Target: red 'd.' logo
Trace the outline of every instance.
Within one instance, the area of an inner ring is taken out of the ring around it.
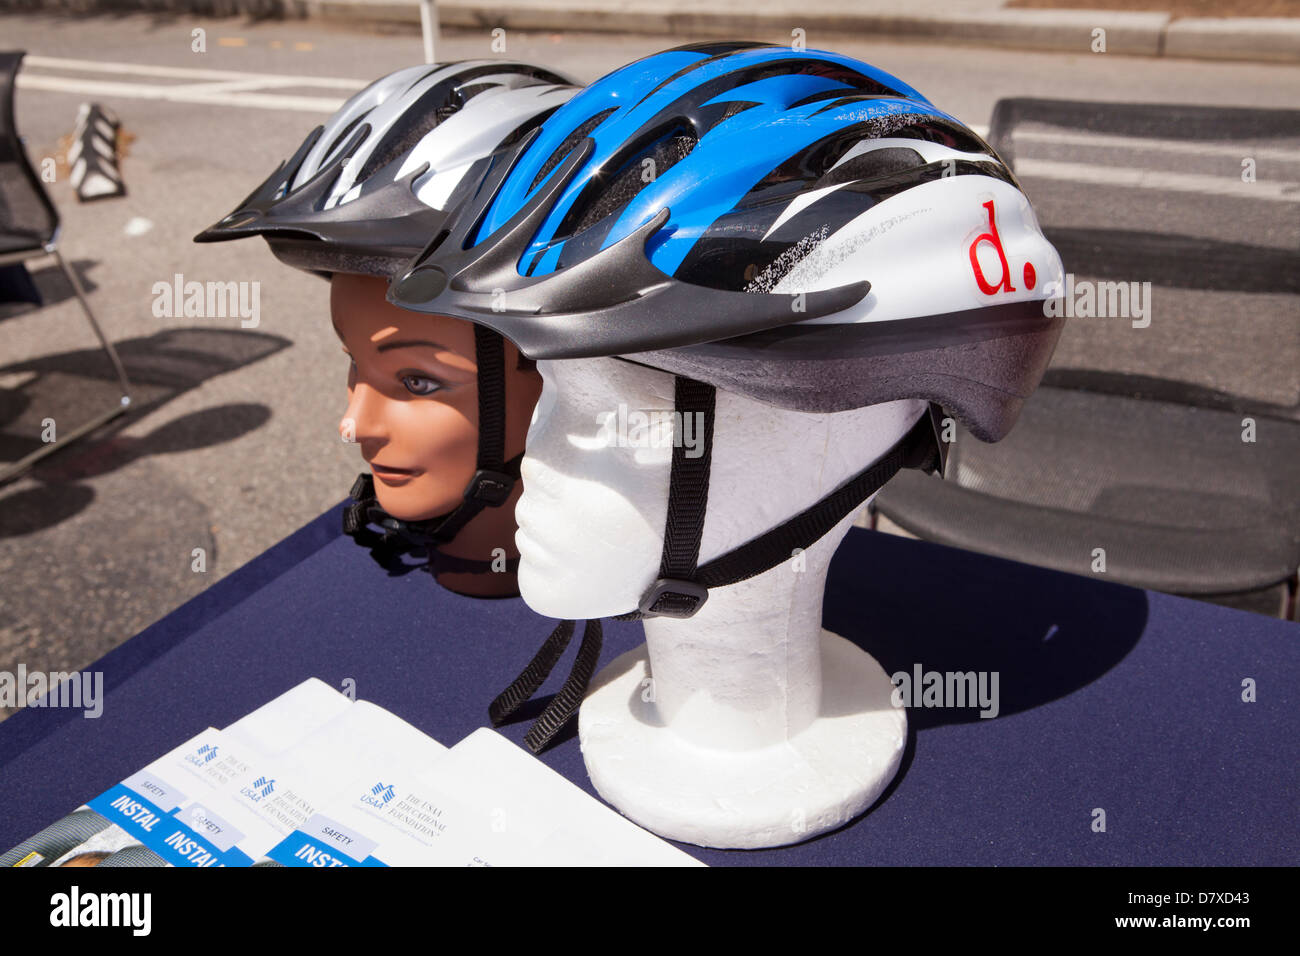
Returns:
[[[969,247],[969,256],[976,283],[983,294],[991,296],[1003,291],[1010,292],[1016,291],[1011,281],[1011,269],[998,232],[995,217],[994,201],[990,200],[982,204],[988,213],[988,231],[978,235]],[[997,255],[1000,273],[997,283],[990,283],[979,260],[978,252],[982,243],[988,243]],[[1032,289],[1037,278],[1031,263],[1026,263],[1024,272],[1026,284]]]

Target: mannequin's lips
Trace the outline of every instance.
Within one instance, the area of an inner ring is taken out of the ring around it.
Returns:
[[[378,463],[371,463],[372,472],[374,476],[388,484],[403,484],[424,473],[422,469],[408,469],[382,465]]]

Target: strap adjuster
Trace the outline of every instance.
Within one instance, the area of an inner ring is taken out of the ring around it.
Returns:
[[[681,619],[690,618],[703,606],[708,596],[708,589],[694,582],[668,578],[659,578],[647,591],[640,600],[639,609],[642,617],[668,617]]]
[[[507,500],[513,489],[515,478],[507,473],[492,470],[480,469],[475,474],[465,489],[463,497],[467,500],[481,502],[488,506],[500,506]]]

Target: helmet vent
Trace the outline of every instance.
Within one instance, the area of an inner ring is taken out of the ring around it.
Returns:
[[[362,116],[358,116],[346,125],[330,145],[324,156],[324,160],[319,164],[317,168],[323,167],[346,142],[348,138],[357,126],[366,117]]]
[[[560,164],[573,148],[594,130],[612,113],[616,111],[619,107],[611,107],[594,115],[573,130],[547,160],[528,188],[530,193],[540,185],[554,168]]]
[[[376,172],[395,160],[409,153],[428,133],[460,107],[445,105],[426,112],[418,111],[408,112],[385,137],[384,142],[368,158],[355,178],[354,182],[365,182]]]
[[[608,185],[600,189],[593,202],[586,206],[581,216],[570,230],[566,228],[566,223],[562,223],[559,231],[561,235],[576,235],[622,209],[636,197],[650,182],[662,175],[691,153],[698,141],[693,134],[679,130],[643,150],[625,165]],[[579,202],[573,209],[584,208]],[[572,210],[566,219],[575,215]]]
[[[498,150],[505,150],[517,144],[529,133],[534,129],[544,124],[559,107],[557,106],[552,108],[527,119],[503,139],[498,146]]]
[[[909,148],[892,148],[886,147],[865,152],[827,171],[811,188],[818,189],[850,182],[864,181],[868,182],[925,165],[925,159],[916,151]]]

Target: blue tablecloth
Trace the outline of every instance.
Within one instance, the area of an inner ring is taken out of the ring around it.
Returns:
[[[890,674],[900,671],[998,671],[1001,714],[982,720],[975,709],[912,709],[909,745],[898,778],[871,811],[837,831],[793,847],[759,851],[687,850],[710,864],[1293,865],[1300,861],[1300,626],[1210,605],[1046,570],[854,528],[835,557],[828,584],[824,624],[870,651]],[[443,591],[424,572],[389,578],[340,531],[336,507],[88,668],[104,671],[105,701],[99,720],[71,710],[24,708],[0,725],[0,849],[10,847],[207,726],[224,726],[306,678],[316,676],[337,688],[352,677],[356,691],[449,745],[486,723],[486,705],[528,661],[552,626],[516,599],[472,600]],[[589,791],[575,728],[540,759]],[[642,641],[640,624],[607,622],[603,663]],[[503,733],[518,743],[543,702],[534,701]],[[558,690],[577,639],[542,693]],[[1256,682],[1256,702],[1242,701],[1245,679]],[[1095,808],[1105,810],[1106,832],[1093,831]]]

